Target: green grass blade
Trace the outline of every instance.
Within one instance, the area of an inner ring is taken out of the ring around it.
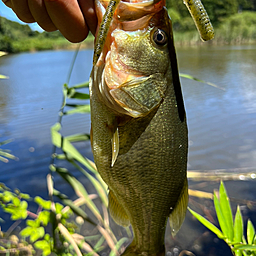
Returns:
[[[65,107],[67,98],[68,89],[68,85],[66,84],[64,84],[63,87],[62,91],[63,95],[62,103],[61,108],[61,110]]]
[[[194,211],[188,207],[188,209],[194,217],[198,219],[203,225],[217,235],[220,239],[224,239],[225,238],[222,232],[214,225],[206,219],[199,214]]]
[[[207,84],[211,86],[219,89],[225,91],[225,88],[220,87],[217,85],[213,83],[202,80],[187,74],[179,73],[179,76],[185,78],[199,82]]]
[[[233,220],[232,211],[230,205],[229,199],[223,182],[221,181],[220,187],[219,190],[219,199],[222,215],[223,213],[224,220],[226,224],[227,228],[227,232],[226,234],[229,241],[232,242],[233,240],[234,235],[233,224]]]
[[[76,134],[68,136],[65,137],[68,141],[72,143],[73,142],[78,142],[90,140],[90,135],[88,134]]]
[[[90,99],[90,95],[86,93],[77,92],[74,88],[69,88],[68,92],[67,93],[67,97],[73,99],[86,100]]]
[[[243,254],[241,250],[234,250],[235,256],[243,256]]]
[[[61,168],[52,166],[51,168],[55,168],[55,172],[56,170],[60,176],[69,183],[76,193],[78,197],[83,197],[85,200],[85,202],[88,207],[92,212],[97,219],[102,223],[103,223],[103,220],[101,215],[98,209],[91,199],[90,198],[86,190],[83,185],[64,168]]]
[[[236,250],[241,250],[252,251],[256,251],[256,245],[235,245],[234,248]]]
[[[0,155],[6,158],[12,159],[14,160],[17,158],[15,156],[7,152],[5,152],[5,151],[0,149]]]
[[[62,200],[63,204],[64,204],[70,207],[74,213],[78,214],[77,215],[82,217],[85,221],[90,223],[91,224],[95,226],[97,226],[97,224],[91,220],[83,210],[79,207],[74,204],[72,200],[71,200],[65,195],[54,189],[53,191],[53,195],[58,197],[58,198]]]
[[[124,237],[122,238],[117,242],[115,246],[115,250],[111,250],[110,254],[108,255],[111,256],[115,256],[115,254],[116,256],[115,251],[119,251],[119,250],[123,244],[129,240],[128,238]]]
[[[10,139],[8,140],[7,140],[0,142],[0,146],[5,145],[13,141],[14,140]]]
[[[253,225],[251,221],[250,220],[249,218],[247,225],[247,240],[249,245],[252,245],[255,237],[255,230]]]
[[[244,241],[242,241],[243,235],[243,221],[241,213],[240,208],[241,207],[237,206],[237,209],[235,217],[234,226],[234,240],[233,238],[234,243],[240,243]]]
[[[101,248],[103,243],[104,243],[105,239],[104,236],[100,236],[102,237],[99,239],[94,247],[94,250],[98,252],[100,248]]]
[[[63,114],[65,115],[78,114],[76,113],[80,114],[89,113],[90,111],[90,105],[78,105],[74,107],[75,108],[64,112]]]
[[[58,223],[58,227],[61,233],[65,238],[73,247],[77,255],[78,256],[83,256],[78,246],[74,240],[72,236],[64,225],[60,223]]]
[[[77,89],[81,88],[85,88],[89,87],[89,81],[88,81],[84,83],[83,83],[70,87],[71,88]]]
[[[99,195],[101,199],[103,204],[107,207],[108,203],[108,200],[106,187],[101,185],[99,181],[90,174],[87,172],[81,167],[73,161],[71,160],[70,162],[79,170],[89,179],[94,186]]]
[[[0,73],[0,79],[8,79],[10,77],[3,75],[1,75]]]
[[[92,171],[95,172],[95,170],[88,159],[83,157],[79,152],[66,138],[62,137],[59,131],[61,128],[61,127],[60,123],[56,123],[51,129],[52,141],[53,145],[54,145],[59,148],[62,148],[63,151],[67,153],[70,157],[76,160],[82,164],[87,168]]]
[[[222,212],[221,208],[220,203],[216,195],[216,193],[214,193],[214,201],[215,209],[219,223],[224,236],[226,237],[224,238],[227,238],[229,233],[229,231],[225,221],[225,219]]]

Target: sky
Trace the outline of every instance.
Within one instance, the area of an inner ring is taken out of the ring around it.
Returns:
[[[1,16],[13,21],[18,22],[21,24],[27,24],[23,22],[18,19],[16,15],[13,11],[11,11],[13,10],[5,6],[3,2],[0,0],[0,16]],[[42,32],[43,30],[35,23],[30,24],[28,25],[30,26],[32,30],[36,30]]]

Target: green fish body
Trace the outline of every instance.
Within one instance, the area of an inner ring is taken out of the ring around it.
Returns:
[[[165,255],[164,239],[166,224],[169,216],[172,233],[175,234],[179,229],[184,219],[188,200],[187,177],[186,173],[188,140],[186,118],[180,85],[173,39],[171,23],[165,6],[165,1],[152,2],[154,1],[143,1],[125,2],[121,1],[115,13],[100,57],[93,69],[90,77],[91,121],[92,125],[91,136],[93,154],[97,169],[109,188],[109,210],[114,220],[123,227],[131,224],[134,236],[132,243],[128,246],[123,255],[130,256],[134,255],[153,256]],[[99,19],[102,18],[102,11],[107,1],[97,1],[96,5]]]

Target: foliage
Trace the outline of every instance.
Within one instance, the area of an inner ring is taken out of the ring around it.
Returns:
[[[8,163],[9,159],[8,161],[8,158],[11,159],[15,160],[17,158],[9,152],[11,151],[7,149],[2,149],[0,148],[0,161],[7,163]],[[2,146],[11,142],[11,140],[7,140],[0,142],[0,147]]]
[[[250,11],[256,11],[256,1],[252,0],[202,0],[202,2],[210,18],[214,25],[218,25],[222,20],[222,19],[230,16],[236,14],[245,10]],[[179,14],[182,19],[186,19],[190,16],[187,9],[184,5],[182,1],[176,1],[170,0],[172,1],[167,1],[167,7],[172,9],[179,13]]]
[[[225,241],[229,246],[234,254],[234,255],[239,256],[256,255],[256,242],[255,229],[251,221],[248,219],[247,226],[247,239],[245,238],[244,231],[244,226],[241,211],[239,206],[237,206],[237,210],[234,219],[233,217],[228,195],[223,182],[221,182],[218,195],[214,192],[214,203],[215,209],[220,227],[220,229],[218,228],[206,219],[191,209],[189,207],[189,210],[192,214],[195,217],[206,227],[214,233],[221,239]]]
[[[240,13],[235,14],[229,17],[223,18],[222,22],[214,27],[215,33],[215,38],[211,41],[207,43],[214,44],[234,44],[251,43],[255,43],[256,39],[256,30],[255,21],[256,17],[255,12],[249,11],[245,11]],[[180,17],[176,23],[174,20],[174,27],[176,27],[176,31],[174,31],[174,37],[176,45],[192,45],[200,43],[203,44],[200,39],[199,35],[190,17],[183,19]],[[186,28],[189,21],[191,27],[188,32]],[[173,11],[172,13],[169,9],[169,14],[172,15]]]
[[[11,21],[3,17],[0,17],[0,51],[6,51],[4,52],[14,53],[26,51],[36,51],[52,49],[60,49],[72,48],[72,44],[63,37],[59,31],[38,33],[40,32],[31,30],[31,28],[27,25],[22,25],[16,22]],[[87,40],[92,41],[93,37],[90,34]]]

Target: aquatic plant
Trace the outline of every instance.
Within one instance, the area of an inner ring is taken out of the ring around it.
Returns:
[[[223,182],[221,182],[218,193],[214,192],[213,198],[214,202],[215,209],[220,227],[220,229],[218,228],[209,221],[196,212],[189,208],[188,208],[192,215],[200,221],[203,225],[216,234],[218,238],[224,240],[230,248],[235,256],[239,256],[256,255],[256,242],[255,229],[252,223],[249,218],[247,225],[247,233],[245,238],[244,231],[244,226],[243,219],[239,205],[237,206],[237,210],[235,216],[233,216],[228,195],[225,187]]]

